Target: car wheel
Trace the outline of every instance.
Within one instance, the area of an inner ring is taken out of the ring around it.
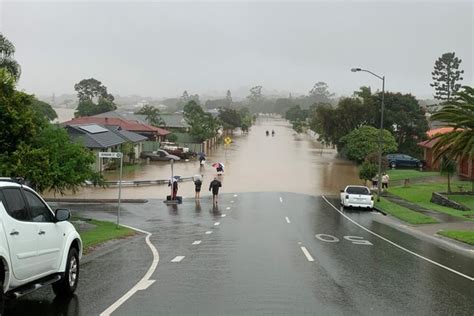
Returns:
[[[4,315],[5,299],[5,297],[3,289],[4,282],[5,281],[1,280],[0,285],[0,316],[3,315]]]
[[[79,259],[78,252],[76,248],[71,248],[68,254],[66,268],[63,278],[57,282],[52,285],[54,293],[58,296],[66,297],[73,295],[76,289],[78,283],[79,273]]]
[[[395,169],[396,167],[396,163],[395,162],[391,162],[390,165],[391,168]]]
[[[418,166],[421,170],[423,168],[423,164],[424,163],[420,162],[419,161]]]

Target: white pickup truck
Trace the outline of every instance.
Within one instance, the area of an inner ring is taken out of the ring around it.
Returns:
[[[53,212],[40,196],[30,188],[14,179],[6,178],[0,178],[0,272],[1,306],[5,296],[12,297],[19,297],[47,285],[52,285],[54,293],[58,296],[71,296],[78,285],[79,269],[79,261],[82,255],[82,241],[74,226],[68,222],[71,213],[66,209],[58,209]]]

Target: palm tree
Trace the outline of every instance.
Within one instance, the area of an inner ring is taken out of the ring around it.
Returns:
[[[21,73],[20,66],[13,57],[15,50],[14,46],[4,35],[0,33],[0,68],[6,69],[14,77],[17,82],[19,78]]]
[[[432,119],[444,122],[446,126],[453,127],[453,131],[437,136],[437,141],[433,148],[435,156],[435,160],[439,160],[440,158],[445,156],[451,159],[456,159],[465,155],[474,156],[474,87],[463,86],[463,91],[458,92],[455,100],[446,105],[439,111],[432,115]]]

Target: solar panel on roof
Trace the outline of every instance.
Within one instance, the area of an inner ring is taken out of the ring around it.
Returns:
[[[96,124],[91,124],[93,125],[87,125],[77,126],[81,129],[89,133],[94,134],[106,132],[108,132],[108,130]]]

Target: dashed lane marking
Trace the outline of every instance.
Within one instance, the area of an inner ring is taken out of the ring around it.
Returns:
[[[280,202],[283,203],[283,201],[282,197],[279,197]]]
[[[220,224],[220,222],[216,222],[215,221],[214,226],[219,226]]]
[[[313,262],[314,260],[310,253],[309,252],[306,248],[307,247],[302,246],[300,247],[306,257],[308,261]]]
[[[184,256],[177,256],[171,260],[171,262],[176,263],[180,262],[181,261],[186,257]]]
[[[235,194],[232,196],[236,197],[239,195]]]
[[[208,235],[213,233],[211,232],[213,231],[206,231],[205,234],[209,234]]]
[[[197,240],[193,242],[192,245],[197,245],[201,244],[201,240]]]
[[[230,207],[226,207],[226,210],[230,210],[232,208]]]
[[[321,196],[324,200],[345,218],[350,221],[357,226],[369,233],[379,238],[400,249],[419,258],[435,265],[446,270],[456,274],[469,280],[474,282],[474,277],[469,276],[458,271],[443,265],[437,262],[425,257],[410,250],[404,247],[399,245],[392,241],[368,229],[355,221],[342,212],[340,210],[327,200],[325,196]]]
[[[104,311],[99,316],[108,316],[112,313],[124,303],[138,291],[147,289],[149,286],[155,282],[155,280],[150,280],[151,276],[155,271],[159,261],[159,255],[158,251],[150,241],[151,233],[140,229],[125,225],[121,225],[123,226],[142,233],[146,234],[145,242],[148,246],[152,252],[153,258],[152,262],[148,270],[139,282],[134,286],[126,293],[111,305]]]
[[[285,217],[286,222],[289,224],[291,223],[288,217]]]
[[[226,217],[226,214],[222,214],[221,217]]]

